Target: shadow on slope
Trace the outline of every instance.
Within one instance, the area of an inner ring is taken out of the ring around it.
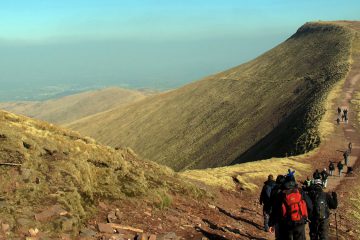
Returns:
[[[93,137],[102,143],[114,146],[128,146],[144,157],[178,170],[224,166],[232,163],[257,159],[267,156],[283,156],[287,153],[296,154],[308,151],[317,146],[320,141],[317,130],[318,123],[324,112],[322,104],[333,84],[344,78],[348,72],[353,32],[347,28],[334,23],[307,23],[285,42],[250,62],[209,77],[176,90],[155,96],[133,104],[75,122],[70,127]],[[264,145],[268,149],[259,155]]]

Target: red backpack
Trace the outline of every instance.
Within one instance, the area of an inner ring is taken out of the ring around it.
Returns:
[[[287,190],[283,191],[284,195],[282,206],[282,216],[288,220],[293,222],[296,223],[300,223],[304,222],[304,220],[308,218],[307,205],[300,192],[299,189],[289,189],[291,190]]]

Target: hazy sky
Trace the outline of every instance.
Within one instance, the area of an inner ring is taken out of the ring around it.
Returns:
[[[360,20],[360,0],[298,0],[174,0],[12,0],[2,0],[0,4],[0,77],[0,100],[24,96],[24,90],[29,94],[37,95],[40,88],[66,90],[73,86],[80,88],[115,85],[134,87],[172,88],[242,63],[275,46],[290,36],[299,26],[308,21],[345,19]]]

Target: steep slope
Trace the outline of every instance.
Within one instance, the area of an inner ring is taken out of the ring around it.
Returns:
[[[171,167],[176,170],[222,166],[234,163],[277,156],[292,155],[308,151],[319,145],[320,139],[317,128],[320,119],[324,112],[322,103],[332,85],[345,77],[348,71],[351,44],[354,32],[345,26],[347,24],[320,22],[304,24],[296,33],[283,43],[252,61],[173,91],[161,94],[133,104],[80,120],[71,124],[70,127],[95,138],[102,143],[114,146],[129,146],[144,157]]]
[[[57,99],[49,100],[41,102],[18,102],[0,103],[0,109],[7,110],[16,113],[55,123],[62,123],[62,124],[77,120],[84,117],[104,111],[108,110],[116,106],[116,107],[145,98],[149,94],[140,91],[123,89],[114,87],[105,89],[85,92],[64,97]]]
[[[140,161],[130,149],[116,149],[96,144],[91,138],[84,138],[73,132],[58,128],[52,125],[13,114],[0,110],[0,221],[10,227],[0,232],[0,238],[3,239],[3,232],[10,231],[6,239],[15,239],[16,234],[27,232],[30,227],[39,229],[43,232],[48,233],[48,239],[58,239],[56,234],[63,232],[78,234],[80,226],[93,216],[97,211],[97,207],[100,201],[109,201],[113,202],[130,198],[137,201],[146,196],[146,202],[158,201],[168,194],[175,194],[191,196],[198,191],[191,184],[183,182],[173,171],[168,168],[160,166],[152,162]]]

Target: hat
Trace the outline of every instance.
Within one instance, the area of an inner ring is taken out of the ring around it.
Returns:
[[[315,179],[314,182],[315,185],[322,185],[322,180],[320,179]]]

